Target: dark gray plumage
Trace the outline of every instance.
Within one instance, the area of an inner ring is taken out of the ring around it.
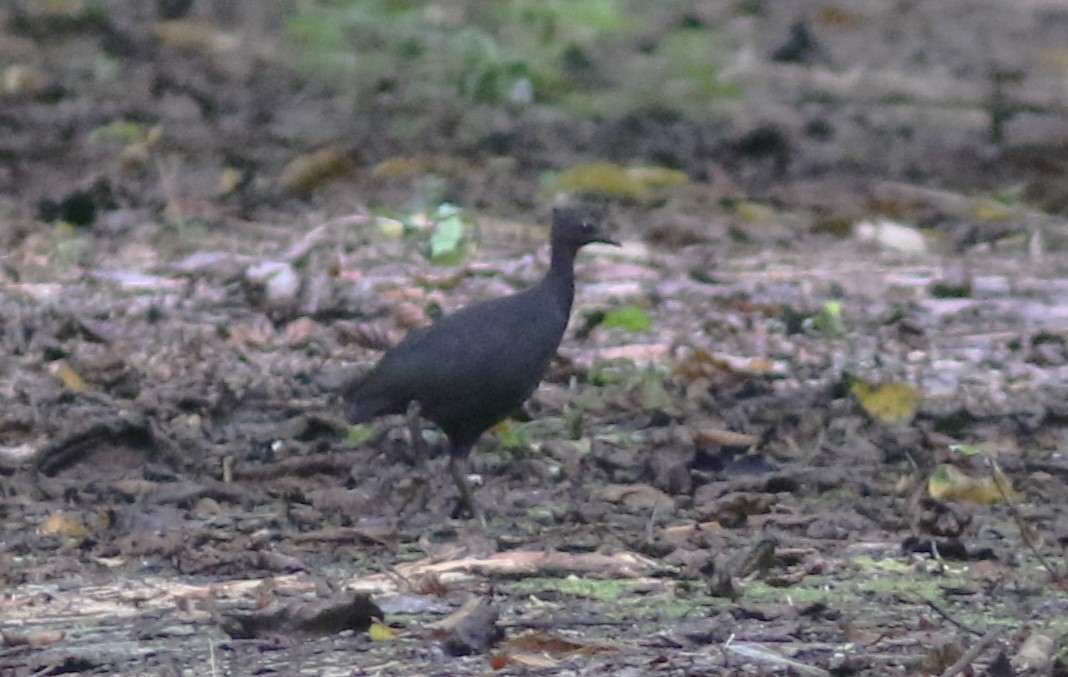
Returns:
[[[550,268],[539,284],[520,293],[472,305],[442,318],[427,328],[414,331],[384,355],[368,375],[345,390],[348,417],[353,423],[366,422],[379,415],[404,413],[412,402],[418,402],[420,414],[439,426],[450,441],[450,471],[470,514],[481,517],[465,480],[466,459],[481,434],[519,408],[537,387],[549,362],[557,350],[567,325],[574,296],[574,259],[581,246],[596,242],[614,244],[581,209],[559,208],[553,211]]]

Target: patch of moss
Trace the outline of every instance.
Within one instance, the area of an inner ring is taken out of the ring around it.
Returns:
[[[637,201],[644,201],[650,198],[656,190],[687,184],[689,179],[684,172],[661,167],[649,166],[627,167],[611,163],[591,163],[570,168],[558,173],[555,184],[557,189],[566,192],[619,198]]]

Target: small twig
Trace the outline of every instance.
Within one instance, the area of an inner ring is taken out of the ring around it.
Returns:
[[[960,674],[974,662],[978,656],[982,653],[1003,634],[1005,628],[996,628],[983,635],[981,639],[967,651],[954,663],[950,666],[942,673],[941,677],[953,677]]]
[[[928,606],[937,613],[944,619],[961,630],[979,636],[983,636],[982,632],[966,625],[952,617],[950,614],[933,602],[929,600],[925,600],[926,605]]]
[[[177,180],[181,166],[181,159],[175,155],[167,156],[166,161],[157,154],[153,155],[154,162],[161,190],[163,194],[165,203],[165,211],[173,220],[174,225],[179,226],[184,224],[185,218],[181,203],[178,197]]]
[[[932,555],[939,567],[939,573],[943,573],[946,571],[947,567],[939,551],[936,541],[932,539],[930,545]]]
[[[659,511],[660,506],[659,502],[654,501],[648,521],[646,523],[646,543],[650,544],[654,543],[655,537],[655,526]]]
[[[218,673],[216,661],[215,649],[213,641],[210,635],[208,637],[209,659],[210,659],[211,673],[212,677],[216,677]]]
[[[1063,590],[1068,591],[1068,578],[1048,561],[1046,557],[1041,553],[1029,527],[1025,522],[1023,516],[1009,494],[1009,490],[1005,487],[1005,476],[996,460],[988,457],[988,463],[992,466],[994,483],[1006,504],[1020,532],[1022,540],[1049,574],[1053,583]]]
[[[335,239],[333,232],[337,228],[352,225],[361,225],[373,221],[375,217],[368,214],[352,214],[327,221],[317,226],[293,243],[281,256],[281,260],[291,263],[302,258],[318,247],[331,242]]]

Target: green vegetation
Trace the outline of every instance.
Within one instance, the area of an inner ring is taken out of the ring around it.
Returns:
[[[363,424],[358,424],[350,427],[346,435],[344,443],[353,446],[359,445],[370,441],[374,436],[374,432],[370,425]]]
[[[803,323],[803,328],[820,334],[830,339],[840,339],[845,337],[847,333],[846,327],[842,317],[842,303],[838,301],[827,301],[819,312],[805,319]]]
[[[600,326],[606,329],[619,329],[630,332],[641,332],[650,330],[652,326],[651,319],[645,310],[635,305],[627,305],[620,308],[607,312]]]
[[[592,163],[569,168],[559,173],[555,180],[555,188],[561,191],[591,195],[600,195],[642,202],[651,203],[663,198],[663,189],[688,184],[688,176],[683,172],[662,167],[648,166],[626,167],[610,163]]]
[[[434,264],[447,266],[457,265],[463,260],[466,254],[466,233],[468,221],[461,209],[447,202],[438,206],[430,216],[430,220],[434,223],[434,228],[429,240],[429,258]]]
[[[658,618],[665,619],[707,614],[710,607],[723,606],[725,602],[705,594],[681,596],[670,593],[669,589],[651,590],[646,582],[623,579],[605,579],[571,576],[564,578],[531,578],[502,583],[501,588],[511,593],[536,597],[544,595],[557,600],[562,596],[574,601],[561,603],[577,604],[584,600],[610,604],[608,608],[601,607],[608,618]]]
[[[377,225],[380,233],[389,237],[410,237],[419,240],[421,249],[425,255],[434,265],[447,266],[455,266],[461,264],[467,256],[469,239],[476,226],[470,213],[448,202],[440,202],[423,211],[401,212],[389,210],[380,210],[376,212]]]
[[[578,115],[619,114],[640,107],[683,109],[707,105],[709,99],[739,96],[739,90],[718,81],[721,49],[716,31],[688,19],[685,3],[639,3],[632,0],[509,0],[489,3],[472,0],[446,3],[405,0],[303,0],[287,23],[288,34],[306,71],[345,84],[361,106],[369,102],[411,112],[441,108],[463,110],[479,105],[523,107],[533,104],[558,105]]]

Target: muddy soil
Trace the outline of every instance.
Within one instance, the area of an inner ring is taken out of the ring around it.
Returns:
[[[0,47],[7,85],[0,106],[0,674],[658,674],[1066,674],[1068,502],[1068,278],[1063,31],[1068,15],[1058,3],[862,3],[851,9],[815,3],[701,3],[664,20],[720,22],[734,58],[724,76],[746,83],[743,99],[714,104],[704,119],[645,109],[578,119],[550,107],[459,114],[427,111],[421,136],[399,132],[379,102],[354,102],[341,87],[296,70],[282,35],[286,3],[196,3],[188,15],[219,32],[209,45],[167,33],[155,6],[104,1],[100,15],[24,2],[0,9]],[[401,416],[352,429],[336,390],[371,366],[385,348],[439,313],[532,285],[545,269],[548,208],[564,197],[546,188],[546,175],[586,162],[665,165],[685,172],[687,183],[647,196],[595,196],[624,247],[582,252],[574,317],[559,353],[522,417],[485,434],[471,460],[488,525],[457,518],[441,434],[428,424],[413,432]],[[405,236],[379,210],[418,213],[432,187],[476,220],[466,256],[456,265],[431,265],[419,229]],[[791,30],[804,23],[815,46],[789,59]]]

